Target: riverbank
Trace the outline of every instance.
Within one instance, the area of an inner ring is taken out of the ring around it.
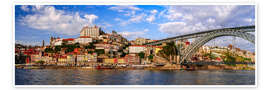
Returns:
[[[255,70],[255,66],[245,65],[211,65],[187,65],[183,66],[171,64],[169,64],[162,66],[145,65],[123,66],[69,66],[51,65],[29,65],[21,64],[17,64],[16,63],[15,68],[22,69],[116,69],[133,70],[139,69],[152,70]]]

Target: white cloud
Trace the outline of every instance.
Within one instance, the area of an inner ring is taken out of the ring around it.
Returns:
[[[151,15],[150,15],[146,18],[146,22],[147,21],[151,23],[157,18],[155,17],[158,11],[155,9],[150,11]]]
[[[198,30],[203,30],[207,29],[207,27],[203,25],[201,24],[203,23],[197,23],[192,26],[191,26],[184,22],[169,22],[167,23],[159,24],[159,30],[164,33],[168,33],[169,34],[174,35],[176,34],[181,35],[189,33],[196,32]]]
[[[139,37],[141,37],[145,35],[146,35],[146,33],[150,30],[146,29],[142,30],[144,31],[139,31],[131,32],[127,31],[121,32],[118,33],[120,34],[124,37],[130,39],[135,39]]]
[[[42,44],[42,42],[38,41],[29,41],[19,40],[15,40],[16,45],[17,44],[20,44],[30,46],[41,46]]]
[[[21,24],[29,27],[34,29],[50,31],[55,32],[61,34],[69,35],[73,35],[78,34],[82,27],[86,25],[93,25],[94,21],[99,17],[93,14],[85,15],[82,18],[77,11],[75,14],[68,13],[62,10],[58,10],[56,9],[52,6],[34,6],[33,5],[32,10],[34,13],[35,14],[30,14],[25,16],[20,19]]]
[[[166,22],[159,25],[160,26],[159,28],[161,32],[177,35],[195,32],[212,29],[224,27],[240,26],[245,25],[254,25],[254,20],[251,18],[254,18],[255,14],[255,10],[254,6],[236,5],[225,5],[213,6],[209,5],[207,6],[172,6],[168,7],[168,10],[163,10],[161,15],[169,20],[169,22]],[[181,24],[184,23],[186,24]]]
[[[94,15],[95,14],[91,14],[89,15],[84,15],[85,18],[88,19],[89,23],[93,23],[97,18],[98,20],[98,16]]]
[[[125,13],[122,15],[130,17],[128,20],[123,20],[119,18],[115,18],[115,21],[119,21],[121,26],[124,26],[131,23],[137,23],[143,21],[144,17],[145,19],[146,14],[143,13],[137,14],[136,11],[140,11],[141,9],[135,6],[131,5],[117,5],[119,6],[115,6],[108,8],[110,9],[121,13]]]
[[[105,22],[98,24],[98,25],[103,27],[101,28],[105,28],[102,30],[107,29],[109,29],[107,28],[114,26],[112,24]]]
[[[121,27],[122,26],[126,26],[127,24],[134,23],[138,23],[144,21],[144,19],[146,16],[146,14],[142,13],[137,15],[131,16],[132,17],[127,20],[124,20],[119,18],[115,18],[114,20],[120,22]]]
[[[153,14],[156,14],[158,12],[155,8],[154,10],[151,10],[152,15]]]
[[[155,16],[152,15],[147,18],[145,19],[149,22],[153,22],[155,20]]]
[[[255,10],[254,6],[246,5],[231,5],[227,6],[173,6],[169,7],[167,11],[164,10],[162,15],[160,14],[162,16],[168,19],[170,21],[160,24],[159,25],[159,31],[172,35],[181,35],[191,33],[198,32],[211,29],[227,27],[231,27],[247,25],[254,25],[255,21]],[[207,43],[206,45],[210,45],[227,46],[228,44],[232,44],[232,41],[235,41],[235,46],[245,50],[254,51],[254,45],[248,41],[245,40],[240,38],[232,38],[232,36],[227,36],[229,37],[220,37],[213,40]]]
[[[173,9],[169,9],[168,11],[168,15],[164,16],[166,17],[170,20],[174,20],[180,18],[182,16],[183,16],[181,12],[177,12],[177,11]]]
[[[30,11],[30,8],[26,5],[22,5],[21,8],[23,11]]]
[[[135,12],[141,10],[141,9],[135,6],[131,5],[117,5],[119,6],[115,6],[108,8],[110,9],[118,12],[125,13],[122,15],[129,16],[133,16],[137,13]]]
[[[212,18],[210,18],[206,21],[209,23],[215,23],[216,20]]]
[[[138,11],[136,10],[141,10],[141,9],[135,6],[129,5],[117,5],[119,6],[114,6],[109,8],[109,9],[118,11],[119,12],[124,12],[126,10],[133,10]]]
[[[116,18],[113,20],[117,21],[121,21],[121,19],[120,18]]]
[[[133,16],[127,21],[132,22],[138,22],[142,21],[142,20],[146,15],[143,13],[135,16]]]

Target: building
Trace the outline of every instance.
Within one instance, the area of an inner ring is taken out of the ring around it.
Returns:
[[[101,29],[101,28],[97,26],[91,27],[85,26],[85,28],[84,26],[80,32],[80,36],[85,36],[97,38],[98,36],[104,33]]]
[[[86,44],[91,43],[89,42],[93,42],[92,38],[88,36],[80,36],[79,38],[75,39],[75,43]]]
[[[128,63],[129,64],[140,64],[141,62],[139,56],[138,56],[135,54],[129,54],[124,57],[124,61]]]
[[[50,40],[50,45],[53,46],[62,45],[62,41],[62,40],[64,40],[59,37],[55,38],[56,37],[51,37]]]
[[[133,46],[129,46],[129,53],[137,53],[144,52],[146,50],[146,46],[140,45],[131,45]]]
[[[62,43],[69,44],[74,44],[75,43],[75,39],[73,38],[69,38],[65,39],[62,39]]]
[[[137,45],[142,45],[146,43],[149,43],[147,42],[151,39],[141,38],[136,38],[135,43]]]

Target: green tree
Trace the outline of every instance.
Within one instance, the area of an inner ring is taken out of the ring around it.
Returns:
[[[144,52],[141,52],[137,55],[139,55],[140,59],[144,58],[145,54]]]
[[[61,51],[62,46],[55,46],[54,51],[57,52]]]
[[[165,45],[167,46],[163,46],[163,49],[159,51],[159,54],[163,56],[161,57],[167,58],[165,59],[170,60],[169,56],[170,58],[170,56],[174,56],[178,54],[177,48],[174,42],[170,42]]]
[[[236,61],[236,58],[231,54],[230,53],[226,53],[225,55],[225,59],[224,62],[233,63],[237,62]]]
[[[104,49],[95,49],[95,51],[98,55],[103,54],[105,53]]]
[[[153,59],[153,55],[152,54],[148,56],[148,59],[152,61]]]
[[[93,43],[89,43],[88,45],[83,48],[87,49],[95,49],[95,47]]]
[[[55,51],[53,49],[49,47],[50,48],[46,48],[44,51],[47,53],[53,53]]]
[[[93,51],[88,51],[88,54],[93,54]]]

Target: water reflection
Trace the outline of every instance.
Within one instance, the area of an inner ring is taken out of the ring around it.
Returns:
[[[157,70],[96,70],[74,69],[31,69],[33,70],[27,69],[15,69],[15,81],[16,85],[255,85],[255,71],[244,71],[240,70],[236,71],[210,71],[206,70],[202,71],[184,71],[172,70],[174,71],[166,70],[161,71]]]

